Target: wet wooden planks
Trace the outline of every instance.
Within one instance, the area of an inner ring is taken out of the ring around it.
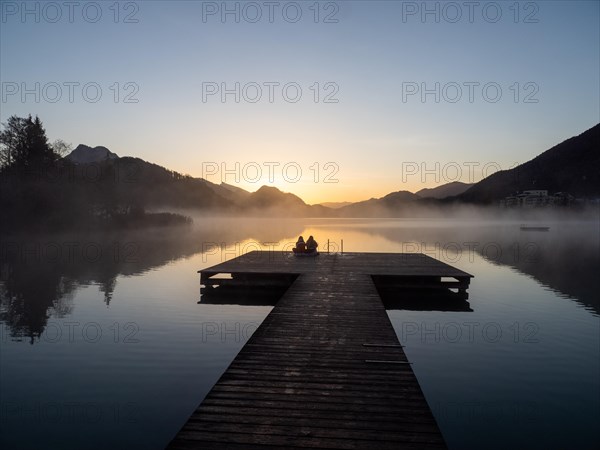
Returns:
[[[214,448],[317,448],[360,449],[375,448],[445,448],[445,443],[416,378],[398,340],[368,271],[363,264],[347,264],[338,257],[330,256],[292,266],[300,275],[276,305],[170,444],[171,449]],[[273,263],[251,267],[261,273],[295,273],[286,266],[287,272],[275,270]],[[236,272],[222,265],[210,269],[207,273]]]
[[[233,259],[200,271],[203,279],[218,273],[269,274],[297,274],[327,270],[335,263],[336,271],[346,271],[358,274],[404,276],[423,276],[462,277],[471,278],[470,274],[423,254],[417,253],[362,253],[322,254],[317,257],[296,257],[289,253],[262,251],[253,251]]]

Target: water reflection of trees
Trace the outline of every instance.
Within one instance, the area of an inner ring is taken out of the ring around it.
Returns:
[[[28,338],[32,344],[43,333],[50,317],[60,318],[70,314],[73,308],[73,297],[79,286],[96,285],[103,295],[105,304],[110,306],[119,275],[137,275],[164,265],[172,261],[204,252],[213,246],[252,239],[262,242],[267,239],[271,242],[288,238],[302,232],[302,225],[281,224],[267,231],[264,221],[255,220],[223,219],[217,221],[197,220],[197,226],[102,234],[42,236],[25,235],[9,237],[3,236],[0,242],[0,319],[13,338],[20,339]]]
[[[600,315],[600,306],[598,269],[600,265],[600,248],[598,227],[564,226],[566,227],[555,227],[548,232],[521,232],[514,240],[522,249],[529,248],[524,254],[517,258],[504,251],[499,257],[491,258],[494,262],[512,267],[522,273],[529,275],[541,284],[567,297],[572,299]],[[504,243],[505,247],[510,244]]]
[[[0,292],[0,319],[9,327],[12,337],[23,338],[28,337],[32,343],[41,335],[50,316],[63,317],[69,314],[72,310],[72,295],[75,285],[73,281],[62,276],[59,267],[46,264],[39,264],[30,266],[26,269],[20,261],[4,261],[2,265]]]
[[[272,221],[232,218],[216,220],[197,219],[194,227],[175,228],[92,235],[28,236],[2,237],[0,244],[0,320],[14,338],[36,341],[44,330],[50,317],[64,317],[72,312],[75,292],[79,286],[97,285],[106,304],[110,305],[119,276],[140,274],[181,258],[204,252],[219,245],[252,240],[259,242],[276,242],[286,239],[294,240],[305,228],[301,221]],[[361,225],[330,223],[323,237],[332,229],[343,235],[344,230],[363,233],[367,242],[370,236],[381,236],[390,241],[402,244],[400,250],[423,252],[452,265],[475,252],[494,264],[509,266],[600,314],[600,300],[597,295],[599,279],[596,272],[600,264],[598,224],[552,224],[549,232],[522,232],[517,224],[505,225],[465,224],[446,226],[380,226],[370,221]],[[456,248],[462,252],[457,259]]]
[[[470,224],[466,222],[458,225],[439,226],[373,227],[368,233],[378,234],[393,242],[401,243],[403,251],[421,251],[450,264],[469,260],[474,253],[495,264],[511,267],[522,273],[531,277],[541,284],[560,294],[573,300],[600,315],[600,299],[598,295],[600,279],[597,274],[600,263],[600,235],[598,222],[568,222],[543,224],[551,227],[548,232],[530,231],[521,231],[519,223],[507,224]]]

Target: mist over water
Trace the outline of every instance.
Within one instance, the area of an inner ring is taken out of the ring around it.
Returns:
[[[442,308],[403,308],[401,299],[387,311],[450,448],[504,448],[518,444],[530,448],[592,448],[598,438],[596,421],[600,412],[599,388],[599,314],[600,227],[597,214],[569,219],[539,216],[496,218],[477,211],[444,219],[280,219],[195,217],[192,226],[112,233],[3,236],[0,246],[0,445],[4,448],[105,448],[110,447],[163,448],[203,398],[272,307],[201,303],[197,271],[259,248],[283,256],[300,236],[314,235],[322,251],[343,252],[421,252],[473,274],[468,300],[469,310],[457,311]],[[549,231],[524,231],[522,225],[548,226]]]
[[[451,449],[600,449],[600,1],[334,1],[0,1],[0,450],[164,449],[177,434],[183,448],[212,447],[331,447],[370,449],[446,445]],[[191,416],[260,325],[261,342],[252,342],[199,412]],[[389,344],[393,338],[382,305],[404,350]],[[412,382],[411,365],[428,405]]]

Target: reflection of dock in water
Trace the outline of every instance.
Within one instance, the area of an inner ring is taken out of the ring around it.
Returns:
[[[444,440],[388,317],[375,284],[384,284],[384,290],[403,283],[412,290],[420,288],[437,291],[455,289],[464,297],[471,275],[421,254],[399,254],[353,253],[301,259],[275,252],[252,252],[235,259],[201,271],[201,282],[205,287],[201,302],[211,302],[217,292],[242,293],[252,289],[266,289],[272,283],[284,292],[272,310],[171,443],[171,448],[201,448],[291,446],[323,448],[445,448]]]
[[[448,290],[404,290],[392,291],[388,289],[384,290],[377,286],[378,292],[386,310],[434,311],[455,312],[473,312],[467,299],[469,294],[454,293]]]

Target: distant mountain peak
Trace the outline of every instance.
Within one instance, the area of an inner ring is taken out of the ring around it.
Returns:
[[[398,191],[390,193],[384,196],[382,199],[402,198],[405,199],[415,199],[415,194],[411,192],[404,190],[400,190],[402,191]]]
[[[119,159],[118,155],[112,152],[107,148],[103,146],[97,146],[93,148],[84,144],[80,144],[69,154],[64,158],[76,164],[88,164],[102,162],[108,160]]]
[[[283,191],[282,191],[276,187],[264,185],[260,187],[256,192],[260,192],[279,193],[283,193]]]
[[[442,199],[447,197],[456,196],[461,194],[474,185],[457,181],[453,181],[433,188],[425,188],[418,191],[416,193],[419,197],[424,198],[429,198]]]
[[[255,192],[249,195],[246,202],[246,206],[257,207],[273,206],[282,207],[303,207],[307,206],[301,198],[293,194],[284,192],[275,187],[263,185]]]
[[[352,204],[354,202],[343,201],[341,202],[325,202],[317,204],[319,206],[325,206],[323,207],[334,209],[338,209]]]

